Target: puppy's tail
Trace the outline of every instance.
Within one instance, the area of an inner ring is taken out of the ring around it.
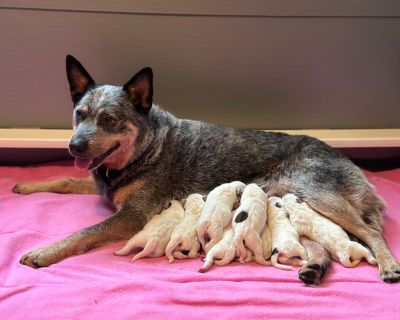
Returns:
[[[212,265],[213,265],[214,259],[213,255],[211,252],[206,255],[203,266],[198,270],[198,272],[203,273],[209,270]]]
[[[271,256],[271,262],[274,267],[284,270],[292,270],[294,269],[290,266],[285,265],[281,264],[278,262],[279,252],[277,252]]]
[[[156,239],[151,239],[153,240],[148,241],[142,251],[135,255],[132,259],[132,261],[135,261],[141,258],[145,257],[149,255],[156,249],[158,242]]]

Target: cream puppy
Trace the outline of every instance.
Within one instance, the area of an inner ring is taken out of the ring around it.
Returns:
[[[223,236],[221,240],[208,251],[204,260],[204,266],[197,271],[202,273],[207,271],[214,263],[217,265],[225,265],[229,263],[235,259],[236,255],[236,246],[233,240],[234,236],[234,233],[231,225],[229,224],[224,230]]]
[[[312,209],[293,194],[288,194],[282,197],[283,206],[289,214],[292,223],[300,236],[304,235],[314,241],[319,243],[331,254],[332,258],[338,261],[346,267],[355,267],[364,257],[371,265],[376,265],[378,261],[371,255],[370,251],[357,242],[351,241],[346,232],[340,227],[330,220],[324,217]]]
[[[251,252],[256,262],[263,265],[270,264],[264,259],[262,242],[260,234],[266,224],[267,216],[267,203],[268,197],[258,185],[253,183],[246,186],[241,197],[241,202],[234,215],[232,225],[234,232],[234,239],[237,249],[237,253],[240,262],[244,263],[248,254],[246,248]]]
[[[245,188],[245,184],[236,180],[235,182],[227,183],[221,185],[212,190],[207,196],[206,202],[201,212],[197,227],[197,232],[198,238],[202,246],[206,253],[217,243],[222,239],[224,228],[231,223],[232,217],[232,211],[234,207],[238,202],[241,194]],[[205,241],[208,237],[209,242]]]
[[[166,248],[165,253],[170,263],[174,261],[174,258],[180,259],[195,258],[199,257],[200,242],[198,241],[196,227],[202,209],[205,203],[201,194],[190,194],[184,202],[184,216],[183,220],[173,231],[169,242]],[[189,253],[184,254],[185,251]]]
[[[287,264],[298,265],[303,265],[308,258],[306,251],[299,241],[299,236],[297,232],[290,222],[288,215],[284,209],[282,203],[282,199],[278,197],[270,197],[268,200],[268,223],[271,231],[272,243],[272,254],[271,259],[272,265],[278,268],[290,270],[291,267],[279,264],[279,262]]]
[[[134,256],[132,260],[134,261],[147,256],[150,257],[159,257],[164,255],[166,247],[170,239],[171,234],[175,228],[184,218],[184,209],[181,203],[176,200],[172,200],[170,207],[164,210],[159,214],[152,217],[149,222],[145,225],[144,229],[135,235],[127,242],[123,248],[115,252],[115,255],[128,255],[133,248],[143,248],[143,250]]]

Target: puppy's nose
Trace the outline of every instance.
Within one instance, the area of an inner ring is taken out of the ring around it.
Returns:
[[[79,156],[86,152],[88,148],[88,142],[86,139],[76,138],[72,138],[70,142],[69,147],[70,153],[74,156]]]

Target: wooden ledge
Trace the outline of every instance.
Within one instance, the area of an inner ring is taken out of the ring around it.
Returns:
[[[400,147],[400,129],[352,129],[348,130],[336,129],[323,129],[319,130],[279,130],[279,132],[283,132],[291,134],[297,134],[308,135],[319,139],[336,148],[351,148],[374,147]],[[72,135],[72,130],[50,129],[43,129],[31,128],[27,129],[17,128],[12,128],[8,129],[0,129],[0,148],[34,148],[63,149],[68,148],[69,140]]]

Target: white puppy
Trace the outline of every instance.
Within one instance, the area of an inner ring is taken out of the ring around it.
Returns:
[[[246,258],[248,255],[246,248],[249,249],[257,263],[265,265],[270,264],[264,259],[262,242],[260,234],[266,224],[267,216],[267,203],[268,197],[258,185],[253,183],[246,186],[241,197],[241,202],[234,215],[232,225],[234,232],[234,239],[237,249],[237,253],[240,262],[244,263]]]
[[[268,200],[268,223],[271,231],[272,243],[272,255],[271,259],[272,265],[278,268],[289,270],[293,268],[278,263],[280,262],[286,264],[303,265],[308,258],[306,251],[299,241],[299,236],[297,232],[290,222],[287,212],[284,209],[282,203],[282,199],[278,197],[270,197]]]
[[[202,246],[206,253],[217,243],[222,239],[224,228],[231,223],[232,217],[232,211],[234,207],[238,202],[239,198],[245,187],[244,183],[237,181],[233,182],[227,183],[221,185],[212,190],[207,196],[206,202],[202,210],[197,227],[197,232],[198,238]],[[208,237],[209,241],[210,242],[206,243],[206,238]]]
[[[355,267],[364,257],[371,265],[376,265],[378,261],[371,255],[370,251],[357,242],[351,241],[346,232],[340,227],[330,220],[324,217],[312,209],[304,202],[299,199],[293,194],[288,194],[282,197],[283,206],[289,213],[291,222],[296,229],[299,235],[303,235],[319,243],[331,254],[332,258],[338,261],[346,267]]]
[[[175,228],[171,235],[170,240],[166,248],[165,253],[170,263],[174,261],[174,258],[180,259],[195,258],[199,257],[200,243],[197,237],[196,227],[200,213],[205,203],[201,194],[191,194],[186,199],[184,203],[184,209],[185,209],[183,221]],[[185,251],[189,253],[184,254]]]
[[[159,257],[164,255],[166,246],[170,239],[171,234],[176,226],[183,220],[184,214],[184,209],[181,203],[176,200],[172,200],[170,207],[164,210],[159,214],[153,216],[149,222],[145,225],[144,229],[135,235],[127,242],[123,248],[115,252],[115,255],[128,255],[133,248],[143,248],[143,250],[134,256],[132,260],[134,261],[147,256],[150,257]]]
[[[223,236],[221,240],[208,251],[204,260],[205,261],[203,267],[199,269],[199,272],[206,272],[214,263],[217,265],[225,265],[229,263],[235,259],[236,253],[236,246],[233,240],[234,236],[234,233],[231,225],[229,224],[224,230]]]

